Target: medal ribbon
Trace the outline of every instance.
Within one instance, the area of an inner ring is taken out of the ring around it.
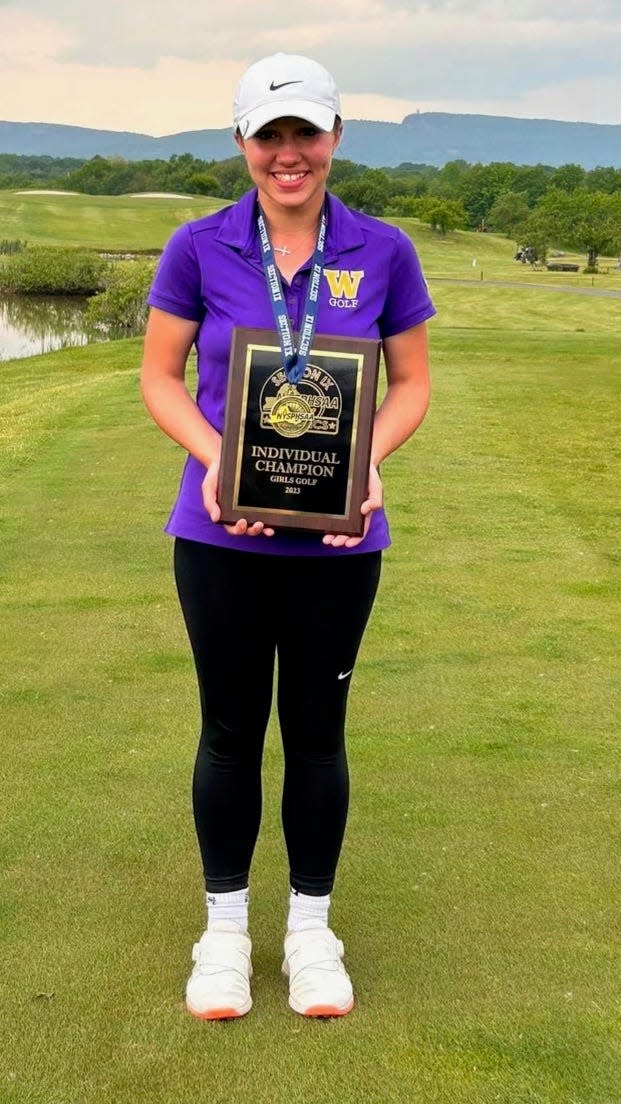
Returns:
[[[263,212],[260,207],[257,220],[261,249],[261,257],[280,345],[283,368],[290,383],[297,384],[305,372],[316,327],[321,276],[324,258],[327,221],[324,204],[322,210],[317,240],[311,266],[311,272],[298,347],[296,351],[291,323],[287,310],[279,271],[277,267]]]

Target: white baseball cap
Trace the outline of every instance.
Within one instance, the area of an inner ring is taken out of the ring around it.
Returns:
[[[314,60],[300,55],[278,53],[260,60],[248,68],[238,84],[233,103],[234,125],[243,138],[253,137],[264,125],[277,118],[286,117],[302,118],[323,131],[333,130],[336,116],[341,114],[339,93],[335,81],[327,70]]]

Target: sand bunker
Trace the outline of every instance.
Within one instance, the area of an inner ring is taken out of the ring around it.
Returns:
[[[165,198],[191,200],[198,197],[183,194],[164,192],[145,192],[141,193],[131,193],[128,198]],[[28,189],[14,192],[15,195],[38,195],[61,196],[70,196],[83,195],[83,193],[72,191],[33,189]]]
[[[50,190],[37,190],[29,189],[27,190],[17,191],[13,194],[20,195],[51,195],[55,196],[70,195],[79,195],[83,193],[72,191]]]
[[[197,198],[189,195],[165,192],[145,192],[141,193],[131,193],[129,198],[161,198],[188,199]]]

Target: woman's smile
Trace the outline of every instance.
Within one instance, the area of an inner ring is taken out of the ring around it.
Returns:
[[[306,171],[297,172],[295,173],[287,173],[280,171],[275,171],[272,175],[281,183],[296,183],[303,179],[308,175]]]
[[[270,203],[284,206],[291,210],[319,210],[322,204],[333,154],[340,139],[340,131],[322,131],[302,119],[292,118],[281,118],[269,122],[251,138],[244,140],[238,136],[237,141],[246,159],[249,174],[259,191],[260,201],[269,216]]]

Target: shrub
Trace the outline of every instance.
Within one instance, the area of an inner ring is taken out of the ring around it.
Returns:
[[[157,262],[153,260],[142,260],[138,261],[119,261],[110,266],[106,289],[88,301],[86,313],[89,322],[107,331],[116,331],[136,333],[144,332],[148,311],[146,297],[153,278]]]
[[[465,225],[467,220],[466,212],[460,200],[449,200],[436,197],[427,197],[422,200],[420,218],[430,225],[431,229],[443,235],[452,230]]]
[[[384,213],[390,217],[404,217],[417,218],[421,215],[422,203],[421,199],[410,195],[394,195]]]
[[[2,239],[0,242],[0,254],[7,255],[11,255],[23,251],[26,247],[27,243],[18,239],[13,240],[7,239]]]
[[[106,264],[96,253],[79,250],[49,247],[32,247],[9,256],[0,273],[2,290],[25,294],[44,294],[83,295],[90,294],[102,287]]]

